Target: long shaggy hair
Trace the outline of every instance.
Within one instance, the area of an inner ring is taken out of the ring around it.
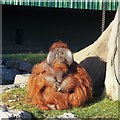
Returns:
[[[47,60],[46,59],[42,62],[37,64],[33,67],[32,72],[28,81],[27,88],[27,94],[26,98],[27,102],[31,103],[38,107],[40,109],[44,110],[57,109],[59,110],[82,106],[89,100],[92,98],[92,82],[90,78],[85,69],[74,61],[69,65],[68,66],[66,62],[62,62],[62,63],[64,67],[63,69],[58,70],[56,66],[52,67],[52,66],[48,64]],[[55,43],[50,47],[49,52],[57,48],[65,48],[66,50],[70,50],[69,49],[66,43],[64,43],[61,41]],[[59,77],[57,79],[57,69],[62,75],[61,79],[63,79],[59,82],[56,80],[60,78]],[[59,61],[58,59],[58,63],[60,64]],[[53,61],[54,63],[54,59],[55,59],[54,57]]]

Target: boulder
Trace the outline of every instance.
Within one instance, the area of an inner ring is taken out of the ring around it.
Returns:
[[[2,66],[3,64],[6,68],[11,69],[13,68],[18,70],[18,72],[19,70],[21,74],[23,74],[30,73],[33,66],[33,65],[27,62],[22,61],[18,61],[11,59],[3,59],[2,62]]]
[[[1,73],[2,77],[1,75],[2,79],[2,84],[9,84],[13,83],[16,75],[17,73],[18,75],[19,71],[15,69],[8,69],[5,67],[3,67],[0,71],[2,74]]]
[[[5,68],[5,66],[1,64],[0,65],[0,69]]]
[[[14,84],[22,84],[26,85],[27,82],[30,75],[31,74],[23,74],[21,75],[19,74],[15,76]]]
[[[0,65],[2,65],[2,59],[0,57]]]
[[[7,120],[5,119],[13,120],[20,119],[18,120],[22,119],[21,120],[25,119],[28,120],[32,120],[33,118],[31,114],[25,111],[13,109],[12,111],[12,109],[8,109],[6,106],[2,105],[0,105],[0,120]]]
[[[28,74],[29,72],[30,74],[33,66],[33,65],[29,63],[25,62],[21,61],[23,62],[9,59],[3,59],[2,61],[1,59],[0,70],[0,84],[10,84],[14,82],[14,78],[16,81],[15,77],[17,73],[18,74],[21,74],[21,75],[21,78],[20,76],[20,75],[18,77],[17,75],[17,80],[18,78],[20,82],[20,79],[22,79],[22,82],[26,80],[27,79],[27,75],[22,75],[22,74]],[[17,81],[18,83],[18,80]]]
[[[6,68],[13,68],[18,69],[19,65],[19,62],[15,60],[11,59],[4,59],[3,62],[3,66],[4,64]]]
[[[18,69],[23,71],[30,72],[31,72],[31,70],[33,66],[32,64],[25,62],[19,62],[19,68]]]
[[[0,86],[2,83],[2,69],[6,67],[5,66],[1,64],[0,65]]]

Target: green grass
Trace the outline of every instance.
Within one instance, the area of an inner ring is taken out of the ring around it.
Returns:
[[[41,54],[39,53],[35,54],[30,53],[26,54],[4,54],[3,53],[2,58],[5,58],[12,59],[20,61],[24,61],[34,64],[38,63],[42,61],[46,58],[47,54]]]
[[[116,101],[113,101],[107,98],[100,98],[94,99],[89,103],[85,106],[84,107],[76,108],[65,110],[56,110],[44,111],[40,110],[33,106],[25,102],[26,88],[16,88],[12,90],[1,95],[3,103],[6,105],[15,109],[19,109],[27,111],[33,114],[38,119],[45,119],[47,117],[54,117],[60,115],[61,115],[66,112],[70,112],[75,114],[78,118],[118,118],[118,113],[119,115],[118,109],[118,105],[120,105],[120,102]],[[8,102],[8,100],[17,100],[13,102]]]
[[[120,107],[120,102],[116,101],[113,101],[107,98],[100,98],[94,99],[84,107],[76,108],[65,110],[60,110],[42,111],[38,109],[32,105],[29,104],[25,102],[26,88],[16,88],[12,90],[1,95],[0,96],[1,97],[2,97],[3,104],[4,104],[10,107],[15,109],[19,109],[27,111],[31,113],[38,119],[42,119],[48,117],[54,117],[62,114],[66,112],[71,112],[75,114],[78,118],[118,118],[118,104]],[[40,62],[46,58],[47,54],[34,54],[30,53],[28,54],[3,54],[2,56],[3,58],[7,58],[21,61],[25,61],[30,63],[35,64]],[[9,100],[16,100],[13,102],[9,102]]]

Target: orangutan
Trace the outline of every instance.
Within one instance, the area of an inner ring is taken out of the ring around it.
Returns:
[[[92,82],[89,76],[84,68],[80,65],[75,62],[73,58],[73,54],[70,49],[69,49],[67,44],[61,41],[60,41],[53,43],[49,50],[49,52],[46,59],[42,62],[35,65],[32,70],[32,73],[28,81],[27,88],[27,95],[26,100],[31,103],[38,107],[39,109],[44,110],[57,109],[59,110],[66,109],[74,107],[78,107],[83,105],[89,100],[92,98]]]

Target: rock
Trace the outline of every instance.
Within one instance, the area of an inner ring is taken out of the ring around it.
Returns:
[[[18,69],[19,65],[19,62],[15,60],[10,59],[6,59],[4,63],[5,67],[8,68],[13,68]]]
[[[0,65],[2,65],[2,59],[0,59]]]
[[[72,113],[65,113],[62,115],[60,115],[56,117],[51,117],[46,119],[49,120],[53,120],[51,119],[56,120],[82,120],[78,118]]]
[[[0,94],[6,91],[15,87],[15,85],[13,84],[9,85],[0,85]]]
[[[2,84],[9,84],[14,82],[14,79],[17,73],[18,74],[19,72],[18,70],[15,69],[8,69],[4,67],[2,68],[2,70],[0,70],[1,73],[2,73]],[[2,71],[2,72],[1,71]],[[1,77],[0,77],[1,78]]]
[[[5,66],[0,64],[0,69],[5,68]]]
[[[80,120],[78,118],[75,117],[75,115],[73,113],[64,113],[64,114],[56,117],[59,118],[60,120],[62,120],[62,119],[72,120],[74,118],[74,120]],[[76,118],[76,119],[75,118]]]
[[[26,84],[30,75],[31,74],[24,74],[20,75],[21,74],[17,75],[16,74],[14,84]]]
[[[31,70],[33,66],[32,64],[25,62],[20,62],[19,65],[19,70],[30,72],[31,72]]]
[[[8,102],[16,102],[18,100],[8,100]]]
[[[14,88],[21,88],[26,86],[23,84],[11,84],[9,85],[0,85],[0,94],[10,90]]]
[[[11,85],[0,85],[0,93],[2,93],[6,91],[10,90],[14,88],[16,88],[20,87],[13,84],[9,84]]]
[[[5,59],[3,60],[2,61],[2,66],[3,64],[6,68],[11,69],[13,68],[18,70],[22,73],[20,74],[29,73],[30,73],[33,66],[32,64],[22,61],[18,61],[11,59]]]
[[[25,83],[27,80],[29,76],[30,75],[21,75],[16,76],[16,73],[17,74],[26,74],[31,73],[31,70],[33,66],[32,64],[25,62],[18,61],[9,59],[5,59],[0,62],[3,64],[0,64],[0,85],[3,84],[12,84],[14,82],[14,78],[16,82],[15,83],[15,84],[18,83],[16,84],[20,83]],[[22,79],[22,82],[21,81],[20,79]],[[15,79],[15,75],[16,77]]]
[[[6,67],[5,66],[1,64],[0,65],[0,86],[2,83],[2,69]]]
[[[4,105],[0,105],[0,120],[5,119],[15,120],[18,119],[23,119],[32,120],[33,119],[31,114],[27,112],[20,110],[15,110],[17,109],[11,110],[13,109],[7,109]]]

